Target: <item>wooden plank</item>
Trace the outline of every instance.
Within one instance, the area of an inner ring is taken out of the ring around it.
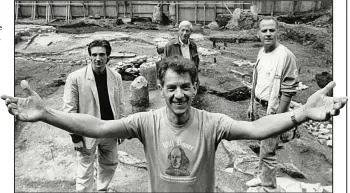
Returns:
[[[293,1],[290,6],[291,6],[290,11],[290,15],[293,16],[294,16],[295,12],[296,3],[298,2],[294,1]]]
[[[65,14],[65,18],[67,24],[68,21],[68,8],[67,3],[66,1]]]
[[[69,22],[70,22],[72,18],[71,5],[70,6],[71,2],[70,0],[69,2]]]
[[[33,1],[32,4],[32,8],[31,19],[33,19],[33,21],[36,17],[36,1]]]
[[[317,10],[317,1],[314,1],[314,6],[312,10],[312,12],[316,12],[314,11]]]
[[[116,15],[115,13],[116,18],[118,18],[119,10],[119,1],[115,1],[116,3]]]
[[[224,4],[224,5],[231,15],[233,14],[225,3]]]
[[[179,14],[176,18],[180,21],[184,19],[189,19],[195,23],[203,23],[204,20],[201,7],[204,1],[195,0],[197,1],[179,1],[179,8],[175,7],[174,17],[176,14],[176,9]],[[317,10],[321,3],[326,3],[326,1],[318,0],[316,5],[314,4],[315,0],[309,1],[301,1],[293,0],[285,2],[286,7],[281,10],[279,5],[280,1],[276,0],[274,5],[273,14],[286,14],[290,13],[295,15],[300,12],[306,10],[305,8],[309,7],[308,11],[312,11],[314,5]],[[31,17],[35,20],[38,16],[45,17],[44,10],[46,1],[36,1],[36,9],[34,6],[34,1],[18,1],[20,7],[15,9],[17,19],[21,17]],[[71,1],[70,8],[71,13],[76,17],[84,17],[82,10],[82,2],[85,2],[85,17],[94,13],[90,12],[102,11],[103,1]],[[242,2],[240,1],[216,1],[206,1],[205,23],[217,15],[223,12],[228,12],[223,4],[224,2],[230,10],[233,6],[233,2]],[[133,16],[136,14],[141,14],[142,16],[149,17],[153,14],[149,7],[153,7],[150,0],[144,3],[140,1],[132,1],[133,12]],[[117,15],[114,9],[118,10],[118,16],[123,10],[122,5],[124,1],[119,3],[118,7],[113,1],[107,1],[105,6],[106,10],[105,17]],[[271,13],[272,0],[268,1],[251,1],[256,3],[260,14],[266,14],[270,15]],[[65,12],[65,1],[52,1],[55,6],[51,9],[55,11],[57,16],[60,16],[64,18]],[[184,12],[188,13],[190,9],[191,14],[184,16]],[[265,5],[260,9],[261,2]],[[195,6],[198,1],[197,10],[195,10]],[[86,8],[90,7],[87,14]],[[129,14],[129,10],[127,10],[127,18]],[[52,10],[50,16],[54,15]],[[287,9],[289,5],[291,9]],[[302,11],[299,7],[303,7]],[[31,12],[31,6],[33,10]],[[197,15],[194,15],[196,11]]]
[[[88,18],[90,14],[89,13],[89,2],[88,0],[86,5],[87,11],[87,16]]]
[[[214,7],[214,20],[216,20],[217,14],[217,5],[215,3],[213,9]]]
[[[206,22],[206,2],[204,0],[204,25],[202,26],[205,26]]]
[[[103,1],[103,8],[104,20],[106,17],[106,1]]]
[[[21,2],[17,1],[18,5],[18,16],[20,17],[24,16],[22,14],[21,6],[22,7],[19,3]]]
[[[132,0],[131,2],[130,0],[129,5],[130,11],[129,9],[130,13],[130,18],[133,18],[133,9]]]
[[[19,5],[17,1],[15,1],[15,10],[16,8],[15,13],[15,19],[17,22],[18,18],[19,6]]]
[[[48,16],[49,18],[48,12],[49,8],[48,7],[48,0],[46,3],[45,15],[45,19],[47,23],[49,20],[49,19]]]
[[[275,15],[274,14],[275,5],[275,1],[272,1],[271,10],[271,16]]]
[[[66,23],[70,23],[71,18],[72,20],[72,15],[70,7],[70,3],[72,3],[70,1],[66,1],[66,10],[65,8],[66,12]]]
[[[55,19],[54,18],[54,12],[55,14],[54,10],[54,6],[53,2],[50,1],[50,10],[51,20]]]
[[[83,1],[82,4],[83,12],[83,16],[85,20],[86,16],[85,10],[86,12],[85,7],[85,1]]]
[[[195,24],[197,24],[197,15],[198,3],[197,5],[198,1],[196,1],[195,8]]]
[[[37,9],[38,11],[37,6],[37,2],[35,0],[35,8],[34,6],[35,10],[34,8],[35,15],[34,13],[34,19],[36,19],[38,15],[38,13]]]
[[[178,25],[179,23],[179,5],[177,1],[176,3],[176,21]]]
[[[123,1],[124,5],[124,17],[126,17],[127,5],[127,1]]]

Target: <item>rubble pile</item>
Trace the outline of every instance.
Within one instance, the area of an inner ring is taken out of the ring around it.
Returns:
[[[302,124],[308,131],[310,134],[318,138],[319,143],[323,145],[327,145],[328,147],[332,147],[332,136],[333,126],[331,123],[327,122],[321,123],[323,122],[317,122],[309,120],[311,121],[307,122],[306,122]]]
[[[217,47],[217,43],[224,43],[224,47],[226,43],[237,43],[237,44],[245,42],[260,42],[260,40],[257,36],[256,34],[256,30],[252,29],[249,30],[233,31],[233,33],[229,35],[222,35],[218,36],[218,35],[211,36],[210,35],[208,39],[213,42],[213,47],[215,48]]]
[[[199,54],[203,56],[207,56],[216,55],[220,54],[220,52],[216,50],[206,49],[208,48],[199,47],[198,50]]]
[[[281,40],[292,40],[304,45],[305,46],[311,46],[313,49],[330,50],[332,49],[325,46],[332,40],[331,35],[328,31],[327,29],[319,28],[314,27],[310,25],[303,24],[297,25],[299,24],[289,24],[281,22],[279,22],[279,36]]]
[[[238,8],[232,13],[232,16],[230,20],[228,22],[226,26],[227,29],[234,30],[241,30],[246,29],[244,30],[255,28],[259,27],[258,26],[258,21],[256,15],[255,15],[249,10],[242,10]]]
[[[111,64],[112,68],[122,75],[122,80],[131,81],[135,79],[136,77],[140,76],[140,66],[145,63],[155,63],[159,61],[161,59],[160,56],[149,57],[144,55],[143,55],[132,58],[120,62],[114,63],[116,64]]]
[[[16,25],[15,32],[15,44],[16,44],[22,40],[27,41],[37,34],[47,33],[56,32],[56,28],[51,26],[32,25]]]
[[[212,22],[208,24],[208,28],[212,30],[216,30],[221,28],[220,27],[219,25],[216,21],[212,21]]]
[[[233,17],[232,16],[231,14],[218,14],[216,18],[216,20],[215,20],[219,27],[222,27],[227,25],[228,21],[231,21],[229,20]]]
[[[216,23],[217,23],[219,27],[221,27],[225,26],[226,29],[237,31],[238,30],[248,29],[257,28],[258,26],[258,17],[257,13],[254,8],[250,10],[243,10],[239,8],[236,8],[234,12],[231,14],[219,14],[216,19]]]
[[[225,91],[221,91],[213,89],[210,89],[208,93],[216,95],[220,97],[223,97],[228,100],[233,101],[243,101],[249,99],[251,95],[250,89],[246,86],[242,86],[244,87],[239,87],[231,90]]]

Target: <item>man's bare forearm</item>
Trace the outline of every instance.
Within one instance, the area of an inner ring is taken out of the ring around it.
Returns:
[[[282,94],[280,101],[279,106],[276,113],[278,114],[281,113],[288,112],[290,104],[292,97],[287,95]]]
[[[285,132],[291,129],[295,126],[291,118],[291,112],[287,112],[285,113],[276,114],[265,116],[252,122],[244,121],[233,121],[229,134],[230,135],[225,138],[230,140],[243,139],[249,139],[260,140],[269,138]],[[302,123],[308,119],[305,111],[304,106],[295,110],[294,109],[295,116],[297,123]]]
[[[95,117],[87,114],[69,113],[64,112],[50,108],[47,108],[44,116],[41,121],[52,125],[72,133],[83,136],[94,138],[112,138],[125,137],[129,137],[128,133],[122,121],[120,120],[113,120],[105,121]]]
[[[264,139],[272,137],[285,132],[293,128],[294,128],[295,124],[292,120],[291,117],[291,112],[286,112],[284,113],[277,114],[266,116],[265,116],[253,122],[252,123],[253,127],[256,132],[257,138],[260,139]],[[307,117],[305,112],[304,107],[302,107],[295,110],[294,111],[296,120],[299,124],[306,121]]]

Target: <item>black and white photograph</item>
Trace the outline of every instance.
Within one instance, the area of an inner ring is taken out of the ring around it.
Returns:
[[[5,59],[1,72],[1,115],[3,122],[3,166],[6,170],[1,180],[5,182],[7,191],[24,192],[347,192],[348,149],[347,144],[348,89],[347,66],[347,2],[336,2],[332,0],[268,0],[256,1],[10,1],[2,6],[0,26],[0,47]]]

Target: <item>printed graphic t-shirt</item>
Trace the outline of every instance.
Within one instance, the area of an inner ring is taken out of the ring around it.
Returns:
[[[173,125],[168,119],[166,113],[166,106],[157,110],[152,110],[148,112],[137,113],[122,119],[128,131],[133,138],[138,138],[144,146],[145,154],[148,166],[149,180],[149,191],[154,192],[214,192],[215,182],[215,152],[221,139],[227,139],[229,135],[229,129],[232,123],[232,119],[224,114],[214,113],[196,109],[191,107],[192,115],[186,124],[180,126]]]

